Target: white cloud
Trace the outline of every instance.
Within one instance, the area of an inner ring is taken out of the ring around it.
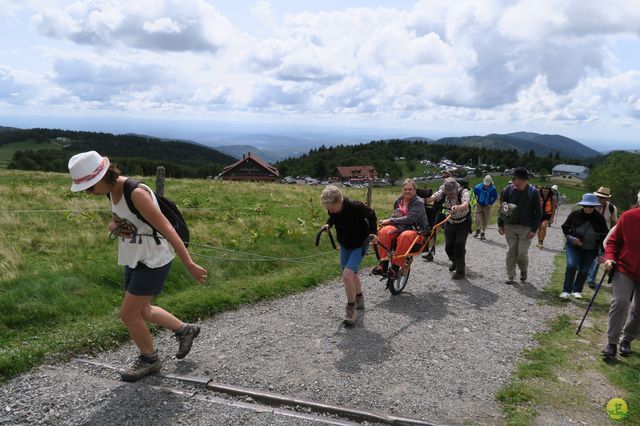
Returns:
[[[144,30],[150,33],[164,33],[169,34],[180,33],[183,28],[180,24],[174,21],[168,17],[165,17],[146,22],[142,25]]]
[[[104,46],[115,48],[133,48],[160,51],[207,51],[213,53],[232,42],[238,33],[229,20],[211,5],[203,0],[138,0],[134,2],[123,0],[93,0],[91,1],[77,1],[62,9],[47,9],[35,15],[32,20],[32,25],[41,33],[51,37],[67,39],[80,44]]]
[[[458,0],[421,0],[410,11],[391,8],[351,8],[327,12],[306,12],[277,16],[269,1],[256,1],[248,10],[272,30],[269,37],[256,40],[243,32],[205,0],[87,0],[68,3],[63,7],[45,8],[32,17],[32,27],[52,41],[64,40],[63,46],[45,51],[42,81],[36,86],[45,96],[11,73],[0,73],[0,97],[19,92],[32,102],[56,99],[62,94],[69,94],[69,103],[107,109],[197,112],[224,111],[326,116],[345,115],[443,121],[452,120],[495,122],[586,123],[611,120],[627,124],[640,118],[638,94],[640,90],[638,71],[618,72],[612,46],[617,37],[638,37],[640,13],[636,0]]]

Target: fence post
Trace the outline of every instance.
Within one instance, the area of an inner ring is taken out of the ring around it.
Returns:
[[[165,178],[165,167],[163,166],[158,166],[156,172],[156,188],[155,193],[164,196]]]
[[[371,179],[368,181],[367,192],[367,204],[370,208],[371,207],[372,197],[372,187],[373,182]]]

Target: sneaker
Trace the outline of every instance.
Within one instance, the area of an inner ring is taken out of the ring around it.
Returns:
[[[430,251],[425,254],[422,255],[422,258],[427,261],[432,262],[434,258],[433,253],[434,252]]]
[[[567,292],[562,292],[561,294],[560,292],[559,298],[566,300],[568,300],[570,298],[570,294]]]
[[[457,280],[464,279],[465,277],[465,273],[463,272],[455,272],[452,277],[453,280]]]
[[[505,281],[506,284],[514,284],[515,280],[514,282],[514,277],[508,277]]]
[[[544,249],[544,247],[543,243],[539,243],[538,242],[537,247],[542,250]]]
[[[452,272],[456,270],[456,266],[455,262],[451,262],[451,264],[449,266],[448,270]]]
[[[575,299],[582,299],[582,294],[579,292],[573,292],[572,295]]]
[[[521,272],[520,277],[520,281],[523,282],[527,280],[527,272]]]
[[[357,310],[364,310],[365,308],[363,295],[357,296],[359,295],[356,295],[355,304]]]
[[[473,238],[478,238],[480,234],[480,230],[476,230],[475,235],[474,233]]]
[[[621,356],[626,357],[630,356],[632,352],[631,351],[630,342],[626,340],[622,340],[620,344],[619,352]]]
[[[355,305],[351,305],[347,304],[345,313],[345,317],[343,321],[345,325],[350,326],[351,326],[355,325],[356,321],[356,310]]]
[[[156,350],[152,355],[139,355],[138,357],[132,366],[121,373],[122,380],[128,382],[134,382],[148,375],[159,372],[162,365]]]
[[[485,232],[481,232],[480,236],[480,240],[486,240]]]
[[[193,340],[199,335],[200,331],[200,326],[188,324],[184,324],[180,329],[175,332],[175,336],[179,343],[179,348],[176,354],[176,359],[183,359],[189,352],[191,348]]]
[[[591,289],[595,289],[596,287],[596,283],[594,282],[587,282],[588,287]]]
[[[614,344],[607,344],[603,350],[601,352],[605,360],[612,360],[615,358],[617,350],[617,346]]]

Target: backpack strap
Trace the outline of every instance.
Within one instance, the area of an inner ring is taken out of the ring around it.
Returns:
[[[137,218],[151,227],[153,231],[153,236],[155,241],[157,245],[162,244],[158,236],[158,231],[143,217],[135,206],[131,198],[132,193],[142,182],[132,178],[127,178],[124,183],[123,188],[123,196],[127,205],[130,211],[135,214]]]
[[[612,216],[613,216],[615,208],[614,207],[611,203],[607,201],[609,209],[609,211],[611,215]]]

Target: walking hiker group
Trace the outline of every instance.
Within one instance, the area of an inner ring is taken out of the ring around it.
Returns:
[[[200,330],[199,326],[183,322],[167,311],[150,303],[161,292],[176,254],[197,282],[207,281],[207,271],[191,259],[187,246],[188,239],[165,208],[168,204],[182,220],[179,210],[168,200],[155,194],[148,186],[124,177],[115,165],[94,151],[73,155],[68,164],[73,192],[85,191],[94,195],[105,195],[110,199],[113,218],[107,228],[118,241],[118,263],[124,267],[124,296],[119,315],[140,353],[133,365],[122,373],[122,380],[134,381],[160,370],[162,365],[146,322],[157,324],[173,331],[178,342],[177,359],[185,358]],[[393,202],[393,214],[379,223],[375,211],[364,203],[346,198],[336,186],[328,185],[319,198],[329,217],[322,230],[335,228],[340,246],[340,264],[346,299],[344,323],[351,326],[357,323],[356,311],[365,309],[364,294],[359,273],[370,242],[378,246],[380,259],[385,259],[390,249],[408,253],[426,232],[445,219],[445,251],[450,261],[449,269],[454,280],[466,279],[466,241],[472,230],[472,211],[475,218],[475,237],[485,241],[492,207],[499,198],[491,176],[487,176],[470,191],[467,184],[448,176],[437,191],[419,190],[412,179],[404,180],[401,195]],[[605,272],[613,278],[612,300],[609,313],[607,346],[601,351],[606,359],[613,359],[618,352],[624,356],[631,354],[631,343],[640,333],[640,234],[640,207],[623,212],[618,221],[616,206],[610,203],[611,191],[603,186],[592,194],[584,194],[577,210],[569,214],[562,226],[566,241],[567,265],[561,299],[581,299],[584,282],[594,283],[602,254]],[[542,249],[548,225],[554,222],[560,197],[555,188],[546,186],[539,190],[529,183],[529,174],[525,168],[515,168],[510,182],[501,192],[498,219],[498,233],[506,237],[506,284],[513,284],[518,268],[520,282],[528,279],[528,252],[533,236],[538,235],[538,247]],[[397,272],[403,261],[392,257],[390,263],[384,260],[372,270],[372,274],[390,276]],[[430,247],[425,260],[432,260],[436,247]]]

